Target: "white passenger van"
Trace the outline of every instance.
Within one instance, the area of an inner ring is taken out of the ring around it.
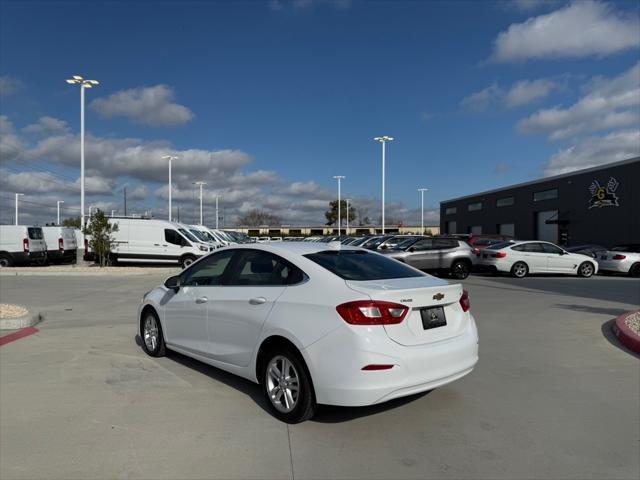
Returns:
[[[77,259],[77,243],[74,229],[69,227],[51,226],[42,227],[47,247],[47,261],[53,263],[76,263]]]
[[[162,220],[131,218],[109,218],[109,223],[118,225],[118,231],[113,232],[114,243],[109,261],[113,264],[120,262],[165,263],[178,264],[185,268],[199,258],[215,248],[199,241],[189,230],[188,226],[179,223]],[[92,258],[92,251],[88,256]]]
[[[22,265],[29,265],[33,263],[44,264],[46,260],[46,251],[47,249],[42,228],[41,227],[18,225],[2,225],[0,228],[0,267],[8,267]]]

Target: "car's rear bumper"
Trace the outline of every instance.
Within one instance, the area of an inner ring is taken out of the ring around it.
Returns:
[[[58,250],[51,250],[47,251],[47,256],[49,261],[54,262],[71,262],[77,260],[77,250],[73,249],[74,250],[66,250],[62,251]]]
[[[451,382],[471,372],[478,360],[478,333],[472,316],[471,321],[463,333],[447,340],[416,346],[403,346],[389,339],[381,326],[382,335],[375,331],[377,327],[359,327],[370,328],[370,333],[363,337],[365,341],[359,341],[346,329],[337,330],[305,349],[303,354],[307,359],[310,368],[318,403],[345,406],[362,406],[385,402],[392,399],[430,390]],[[373,364],[392,364],[393,368],[386,370],[361,370],[364,366]]]
[[[604,260],[598,259],[599,271],[604,271],[620,273],[628,273],[631,266],[631,262],[624,260]]]

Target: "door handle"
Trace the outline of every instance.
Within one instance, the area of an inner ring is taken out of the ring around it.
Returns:
[[[266,303],[266,301],[267,301],[265,297],[257,297],[249,300],[249,303],[252,305],[258,305]]]
[[[206,297],[199,297],[194,301],[198,304],[202,304],[207,302],[208,300],[208,298]]]
[[[156,243],[155,242],[154,246],[160,246],[160,244]]]

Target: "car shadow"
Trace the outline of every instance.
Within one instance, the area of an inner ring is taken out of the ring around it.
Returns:
[[[591,313],[617,317],[627,312],[629,309],[605,308],[586,305],[568,304],[555,304],[554,307],[573,311],[577,311],[587,313]]]
[[[166,357],[183,366],[194,370],[214,380],[233,388],[250,397],[264,411],[271,414],[265,399],[262,394],[261,388],[258,384],[177,352],[168,350]],[[321,423],[342,423],[384,412],[391,409],[403,406],[429,394],[432,390],[393,400],[380,404],[362,407],[343,407],[319,404],[317,414],[309,421]],[[135,335],[135,343],[142,348],[142,340],[140,335]]]
[[[606,322],[602,324],[601,329],[603,335],[608,342],[614,346],[636,358],[640,360],[640,355],[629,349],[621,343],[614,333],[613,328],[616,319],[611,319]]]

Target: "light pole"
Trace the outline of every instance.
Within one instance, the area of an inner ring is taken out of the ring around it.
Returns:
[[[169,174],[168,185],[169,189],[168,193],[169,209],[168,220],[172,222],[172,173],[171,164],[172,160],[178,159],[178,156],[169,155],[165,155],[161,158],[168,160],[169,166]]]
[[[219,196],[217,195],[216,194],[215,201],[216,220],[215,224],[216,226],[216,230],[218,230],[219,214],[218,208],[218,204]]]
[[[111,217],[113,218],[115,214],[115,211],[117,210],[112,209],[111,212]]]
[[[24,196],[24,194],[22,193],[15,193],[15,225],[17,225],[19,224],[18,217],[18,202],[19,196]]]
[[[94,206],[95,205],[90,205],[89,208],[89,220],[91,220],[92,214],[92,210]]]
[[[77,75],[71,79],[67,79],[66,82],[73,85],[80,85],[81,102],[80,119],[80,144],[81,166],[80,170],[81,184],[81,229],[84,229],[85,223],[84,217],[85,193],[85,117],[84,113],[85,107],[85,89],[99,84],[99,82],[95,80],[86,80],[82,77]]]
[[[424,232],[424,193],[429,190],[426,188],[420,188],[417,190],[421,192],[421,233],[423,236]]]
[[[374,139],[382,144],[382,190],[381,213],[382,233],[384,236],[385,230],[385,164],[386,142],[392,141],[395,139],[392,137],[384,135],[386,136],[376,137]]]
[[[346,225],[345,234],[348,235],[349,235],[349,204],[351,200],[352,199],[345,199],[346,203]]]
[[[56,225],[60,225],[60,204],[64,203],[64,201],[57,201],[57,221]]]
[[[200,189],[200,219],[199,224],[203,226],[203,185],[206,185],[206,182],[199,181],[197,182],[192,182],[193,185],[198,185]]]
[[[334,176],[333,178],[337,180],[338,182],[338,236],[340,236],[341,222],[341,180],[345,179],[347,177],[343,176]]]

